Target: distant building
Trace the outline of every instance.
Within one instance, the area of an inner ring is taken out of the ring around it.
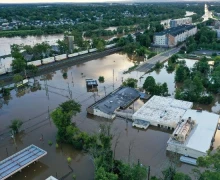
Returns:
[[[220,29],[220,21],[215,21],[214,26],[215,29]]]
[[[164,29],[170,28],[170,20],[172,19],[168,19],[166,20],[162,20],[160,24],[164,26]]]
[[[220,40],[220,29],[216,29],[217,34],[217,38],[219,38]]]
[[[214,141],[214,138],[218,123],[219,119],[219,115],[205,111],[189,110],[187,110],[183,117],[180,119],[182,119],[178,124],[171,137],[170,138],[167,143],[167,150],[170,151],[187,156],[194,158],[197,158],[201,156],[206,156],[208,151],[212,145]]]
[[[74,48],[74,36],[66,36],[66,40],[68,45],[69,51],[71,54],[73,52]]]
[[[154,34],[154,41],[153,45],[156,46],[169,47],[173,47],[177,45],[179,43],[177,42],[182,42],[186,40],[187,38],[196,34],[197,32],[197,27],[193,25],[183,25],[181,26],[180,26],[164,30],[165,31],[159,32]]]
[[[175,19],[171,19],[170,22],[170,27],[172,27],[170,28],[179,26],[184,25],[188,25],[192,24],[192,18],[191,17],[187,17],[185,18]]]

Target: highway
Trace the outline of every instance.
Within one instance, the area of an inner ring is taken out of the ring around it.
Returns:
[[[165,61],[174,54],[176,54],[178,51],[179,53],[180,47],[174,47],[176,48],[169,49],[169,50],[155,56],[149,59],[145,62],[139,65],[135,70],[141,72],[147,72],[153,68],[157,62],[160,62],[161,63]]]

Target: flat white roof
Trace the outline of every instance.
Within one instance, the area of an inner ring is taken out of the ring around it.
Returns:
[[[191,117],[191,119],[195,121],[196,124],[192,130],[184,143],[182,144],[176,141],[171,138],[168,140],[168,144],[172,144],[195,150],[200,152],[205,153],[210,149],[211,142],[213,137],[214,137],[217,126],[219,119],[219,115],[205,111],[199,112],[196,111],[198,110],[193,110],[189,109],[191,110],[187,110],[182,119],[189,119],[187,118]]]
[[[215,134],[216,129],[219,119],[219,115],[212,113],[206,111],[198,112],[195,110],[187,110],[183,117],[183,119],[186,119],[191,116],[192,120],[195,120],[197,125],[195,126],[187,139],[186,143],[185,141],[185,146],[189,148],[197,150],[206,153],[208,149],[209,150],[212,139]]]
[[[58,179],[52,176],[51,176],[46,179],[44,180],[58,180]]]
[[[192,108],[193,104],[192,102],[183,101],[174,99],[169,97],[153,96],[150,100],[145,103],[140,109],[133,114],[132,119],[134,120],[138,119],[148,121],[152,123],[156,123],[162,125],[164,125],[175,128],[177,124],[182,118],[186,110]]]

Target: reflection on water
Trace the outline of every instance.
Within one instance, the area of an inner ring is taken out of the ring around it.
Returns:
[[[132,127],[131,123],[119,118],[111,121],[98,117],[87,114],[86,108],[93,103],[120,86],[123,79],[130,77],[138,79],[138,87],[142,87],[146,77],[150,75],[154,77],[156,81],[161,83],[167,82],[170,94],[174,97],[175,85],[174,78],[175,72],[171,73],[167,73],[165,67],[158,71],[154,71],[148,74],[134,71],[127,74],[122,73],[135,64],[134,61],[143,61],[143,59],[139,60],[132,56],[131,60],[126,54],[114,54],[78,65],[64,68],[58,71],[46,74],[31,80],[31,85],[19,91],[11,90],[11,99],[7,101],[7,105],[3,103],[0,112],[0,132],[6,134],[0,137],[0,159],[7,158],[6,147],[9,155],[13,154],[16,150],[14,142],[9,135],[7,129],[12,119],[19,118],[25,122],[22,127],[23,133],[20,133],[15,139],[18,151],[31,144],[35,144],[49,153],[39,161],[43,164],[38,163],[27,168],[12,178],[12,180],[23,180],[25,175],[31,179],[45,179],[51,175],[56,176],[60,178],[69,172],[68,164],[66,159],[68,156],[72,157],[71,167],[74,169],[77,179],[93,179],[94,175],[94,167],[91,158],[86,154],[77,151],[68,145],[59,145],[58,149],[55,147],[57,130],[49,117],[48,109],[51,113],[51,111],[70,97],[74,99],[82,105],[82,112],[72,119],[78,126],[82,130],[92,134],[98,132],[100,123],[110,123],[112,127],[112,133],[116,135],[120,133],[119,143],[116,149],[116,158],[128,161],[128,149],[129,143],[133,142],[132,155],[131,160],[136,163],[139,158],[142,164],[151,166],[152,175],[158,175],[165,166],[169,163],[169,159],[166,154],[166,144],[172,132],[151,127],[147,130],[140,130]],[[91,92],[87,90],[85,79],[89,78],[97,80],[99,76],[104,76],[106,82],[98,84],[97,92]],[[127,112],[131,113],[141,107],[145,103],[139,100],[128,108]],[[178,168],[184,172],[189,172],[193,167],[186,165],[182,165]],[[211,108],[215,110],[220,110],[219,97]],[[190,60],[186,60],[187,66],[192,66],[196,61]],[[49,146],[47,141],[52,141],[53,145]],[[67,77],[63,78],[63,73],[67,73]],[[45,141],[41,141],[42,136]],[[216,139],[216,144],[218,139],[219,135]],[[114,138],[113,145],[116,142]]]
[[[63,34],[59,34],[57,35],[39,36],[29,36],[22,38],[24,37],[20,37],[4,38],[0,38],[0,56],[5,55],[11,54],[10,53],[10,45],[15,44],[19,44],[30,45],[32,46],[36,44],[37,43],[41,43],[46,41],[47,42],[51,45],[54,45],[58,39],[63,39],[64,35]]]

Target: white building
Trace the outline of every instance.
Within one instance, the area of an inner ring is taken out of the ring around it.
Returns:
[[[175,129],[178,123],[182,118],[187,109],[188,109],[192,108],[193,104],[194,103],[190,102],[179,100],[174,99],[169,97],[153,96],[150,100],[145,103],[140,109],[133,114],[132,119],[133,121],[138,120],[142,120],[146,121],[150,123],[150,125],[161,127],[164,127],[170,129]]]
[[[170,27],[172,27],[170,28],[179,26],[183,25],[187,25],[188,23],[188,25],[192,24],[192,18],[191,17],[187,17],[185,18],[175,19],[171,19],[170,22]]]
[[[196,110],[187,110],[182,119],[178,124],[175,130],[170,138],[167,143],[167,150],[170,151],[174,152],[187,156],[195,158],[197,158],[201,156],[206,156],[208,151],[212,145],[214,138],[219,119],[219,115],[205,111],[199,112]]]
[[[155,46],[172,47],[176,46],[179,42],[183,42],[184,41],[189,37],[195,35],[197,32],[197,27],[192,25],[181,25],[183,26],[174,27],[169,29],[163,30],[165,31],[159,32],[154,34],[154,41],[153,45]]]

